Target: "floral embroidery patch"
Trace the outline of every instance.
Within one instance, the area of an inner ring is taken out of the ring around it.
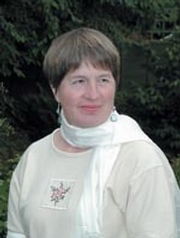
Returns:
[[[45,195],[43,203],[43,207],[46,207],[56,209],[67,209],[74,185],[75,182],[71,180],[53,179],[51,179],[48,185],[47,191]]]
[[[64,183],[63,182],[59,182],[61,183],[57,186],[51,186],[51,190],[52,192],[51,197],[51,201],[53,201],[55,206],[61,201],[59,200],[63,200],[66,196],[66,195],[71,188],[70,186],[67,188],[64,187]]]

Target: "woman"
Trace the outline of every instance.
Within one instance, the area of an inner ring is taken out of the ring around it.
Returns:
[[[115,109],[114,104],[115,91],[119,81],[120,58],[117,50],[113,43],[103,34],[97,30],[86,28],[80,28],[66,33],[54,40],[45,57],[43,69],[52,89],[55,98],[61,110],[59,111],[61,126],[49,135],[33,144],[26,150],[13,174],[10,188],[8,218],[8,238],[54,238],[58,237],[67,238],[152,238],[174,238],[178,236],[176,215],[180,215],[177,209],[179,192],[174,175],[163,152],[148,138],[133,119],[127,116],[118,114]]]

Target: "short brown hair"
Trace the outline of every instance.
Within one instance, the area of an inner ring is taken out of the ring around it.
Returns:
[[[78,68],[82,62],[82,61],[86,61],[90,63],[95,67],[100,67],[110,69],[117,85],[119,81],[120,59],[119,53],[117,49],[110,39],[101,32],[97,30],[84,27],[80,27],[82,28],[75,29],[61,35],[57,38],[53,40],[51,45],[45,56],[43,64],[43,69],[44,73],[52,87],[57,89],[64,77],[70,70],[74,70]]]

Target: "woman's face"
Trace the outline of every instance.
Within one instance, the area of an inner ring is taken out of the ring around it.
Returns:
[[[58,103],[60,103],[67,121],[70,124],[79,127],[85,128],[90,127],[94,127],[103,123],[107,120],[109,116],[113,109],[116,86],[115,80],[110,70],[99,68],[95,68],[89,63],[82,63],[76,70],[68,72],[62,81],[56,92],[54,92],[55,97]]]

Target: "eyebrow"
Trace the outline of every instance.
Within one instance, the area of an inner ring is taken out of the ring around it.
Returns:
[[[104,73],[98,76],[102,77],[111,77],[113,75],[110,73]]]
[[[73,74],[75,75],[71,75],[70,78],[86,78],[86,75],[82,74]],[[112,73],[101,73],[103,74],[100,74],[96,77],[112,77]]]

